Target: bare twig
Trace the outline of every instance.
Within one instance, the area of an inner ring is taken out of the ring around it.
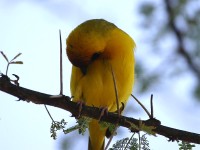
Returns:
[[[17,79],[15,80],[9,80],[12,82],[16,85],[19,86],[19,79],[20,79],[18,75],[14,74],[11,74]]]
[[[128,146],[133,138],[135,134],[134,132],[131,137],[127,143],[125,149],[123,150],[127,150]]]
[[[151,110],[151,118],[154,118],[154,114],[153,103],[153,94],[151,94],[150,102]]]
[[[59,30],[59,34],[60,44],[60,95],[63,95],[63,75],[62,62],[62,41],[61,34],[61,30]]]
[[[112,66],[113,65],[110,65],[111,67],[112,76],[114,85],[115,93],[116,102],[117,106],[117,111],[119,118],[120,116],[120,111],[119,104],[118,93],[116,81],[114,72]]]
[[[63,78],[62,73],[63,75],[62,66],[62,41],[61,34],[61,30],[59,30],[59,34],[60,48],[60,95],[63,95]],[[55,123],[55,122],[48,109],[46,105],[44,103],[44,106],[47,112],[53,123]]]
[[[117,106],[117,111],[119,119],[121,115],[121,114],[119,106],[118,92],[116,82],[115,75],[111,64],[110,67],[111,65],[111,69],[113,81],[115,93],[116,102]],[[108,150],[106,149],[108,148],[110,144],[117,129],[118,125],[118,122],[115,126],[115,128],[110,137],[108,142],[107,143],[105,148],[104,149],[104,150]]]
[[[44,105],[45,108],[48,114],[52,121],[52,122],[56,123],[55,122],[48,109],[46,105]]]
[[[138,132],[138,136],[139,142],[138,141],[139,145],[139,150],[141,150],[141,139],[140,132]]]
[[[151,115],[144,105],[132,94],[131,95],[137,102],[143,109],[147,114],[149,117],[150,119],[151,117]]]

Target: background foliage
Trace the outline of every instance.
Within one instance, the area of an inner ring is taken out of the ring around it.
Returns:
[[[182,76],[186,73],[191,73],[191,77],[194,81],[190,86],[184,88],[191,88],[192,90],[193,100],[200,100],[200,41],[200,33],[199,35],[200,27],[200,6],[198,1],[178,0],[164,0],[156,4],[152,1],[141,3],[138,11],[140,15],[140,20],[141,34],[145,35],[142,40],[144,40],[144,44],[148,46],[149,49],[151,49],[151,53],[157,56],[160,55],[162,60],[159,60],[159,63],[152,67],[151,64],[147,64],[148,62],[141,60],[137,63],[138,82],[142,83],[139,91],[142,93],[151,88],[151,86],[157,86],[154,84],[160,84],[165,77],[170,83],[170,78],[179,77],[183,80]],[[146,34],[142,31],[148,32],[148,30],[152,32],[150,34]],[[161,53],[166,53],[165,51],[169,51],[164,57]],[[149,66],[150,69],[140,66]],[[139,75],[141,74],[145,74],[145,77]],[[174,82],[170,84],[177,84]]]

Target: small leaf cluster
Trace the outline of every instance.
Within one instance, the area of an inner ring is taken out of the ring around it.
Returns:
[[[129,140],[128,136],[127,138],[124,138],[118,141],[114,144],[113,143],[113,148],[108,149],[111,150],[126,150],[124,149],[133,150],[137,150],[139,146],[138,143],[138,139],[134,138],[130,140]]]
[[[89,123],[91,120],[91,118],[85,117],[80,117],[82,118],[78,119],[78,121],[77,121],[79,129],[78,128],[79,134],[85,135],[84,134],[89,125]]]
[[[143,136],[142,134],[141,141],[141,149],[144,150],[150,150],[149,145],[149,140],[148,142],[147,138],[145,133]]]
[[[192,150],[193,147],[195,147],[195,145],[187,142],[182,141],[182,143],[178,144],[179,146],[179,150]]]
[[[63,118],[60,122],[56,121],[52,121],[52,123],[50,129],[51,137],[53,137],[54,141],[57,137],[57,133],[56,135],[57,131],[62,130],[63,130],[64,134],[65,132],[65,127],[67,123]]]
[[[18,53],[14,58],[9,61],[9,60],[5,54],[4,55],[3,51],[0,51],[1,54],[7,62],[6,76],[8,73],[9,65],[12,64],[23,64],[23,62],[21,61],[14,61],[23,53]]]
[[[108,150],[139,150],[137,149],[146,150],[150,150],[149,146],[149,142],[146,137],[146,134],[142,135],[141,139],[139,141],[138,139],[133,137],[135,135],[133,134],[134,135],[130,138],[126,137],[128,138],[124,138],[118,141],[114,144],[113,143],[113,147]]]
[[[63,129],[64,134],[67,134],[73,131],[78,130],[79,134],[85,135],[84,134],[85,132],[88,127],[89,123],[91,120],[90,118],[85,117],[81,117],[81,118],[77,120],[77,124],[71,127],[64,130]]]

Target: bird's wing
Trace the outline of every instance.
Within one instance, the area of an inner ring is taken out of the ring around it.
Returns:
[[[81,100],[82,96],[82,88],[80,82],[80,81],[83,76],[83,75],[80,69],[74,66],[72,66],[71,81],[70,85],[71,93],[72,98],[73,96],[73,101],[77,101],[76,102]]]

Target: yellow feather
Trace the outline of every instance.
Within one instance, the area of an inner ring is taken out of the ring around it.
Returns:
[[[72,67],[71,84],[71,93],[73,97],[73,101],[84,101],[86,105],[98,107],[107,107],[109,111],[113,112],[117,110],[116,100],[111,68],[113,69],[117,86],[118,96],[120,107],[122,101],[125,105],[132,91],[133,86],[134,82],[134,64],[135,66],[134,53],[135,44],[130,36],[113,24],[102,19],[93,19],[85,22],[80,25],[72,31],[67,39],[67,54],[69,59],[73,65]],[[100,150],[104,148],[104,140],[106,129],[101,128],[96,120],[92,120],[89,125],[89,132],[90,136],[89,143],[89,150]]]

